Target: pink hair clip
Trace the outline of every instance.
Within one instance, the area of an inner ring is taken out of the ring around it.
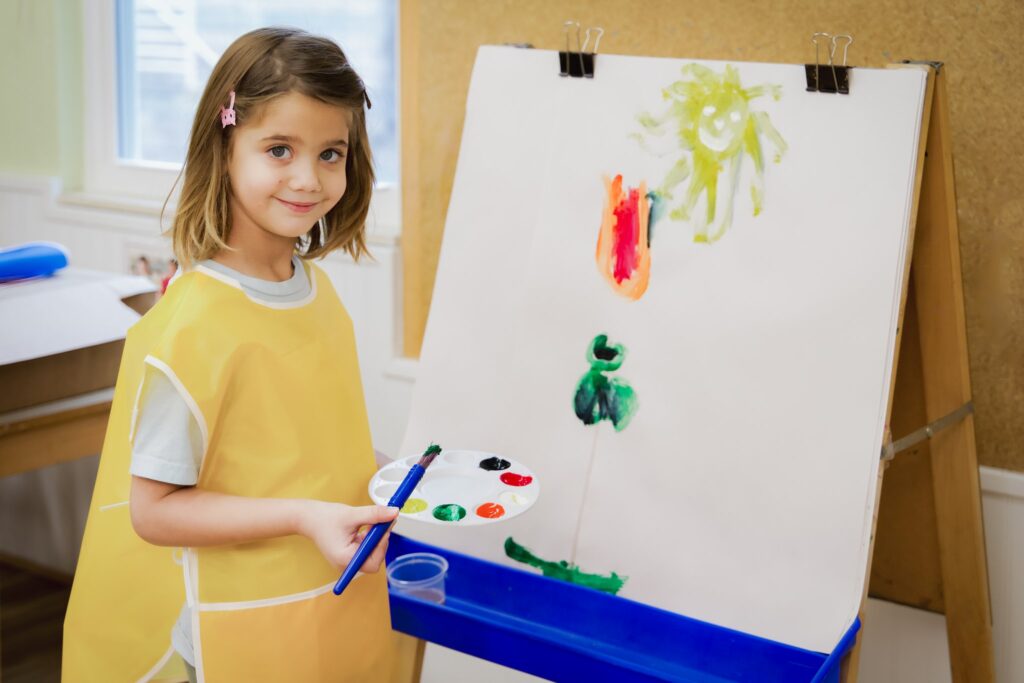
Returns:
[[[230,102],[227,108],[222,107],[220,111],[221,116],[222,128],[225,128],[229,125],[236,125],[236,113],[234,109],[235,103],[235,91],[230,91]]]

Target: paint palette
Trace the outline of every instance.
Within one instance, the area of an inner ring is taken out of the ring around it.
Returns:
[[[539,493],[539,483],[531,470],[516,462],[491,453],[465,450],[444,450],[432,463],[401,511],[403,517],[436,524],[455,525],[478,525],[507,520],[523,513],[533,505]],[[417,463],[421,456],[414,455],[393,462],[378,471],[370,481],[369,492],[375,504],[386,505],[413,465]]]

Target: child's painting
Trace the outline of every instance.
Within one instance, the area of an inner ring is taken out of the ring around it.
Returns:
[[[925,75],[915,69],[855,70],[849,97],[806,92],[803,66],[708,62],[601,55],[594,79],[558,78],[555,52],[486,47],[477,54],[462,143],[403,456],[432,439],[452,448],[480,449],[529,467],[542,488],[534,507],[511,520],[469,527],[400,521],[403,534],[814,651],[830,651],[855,616],[861,601],[909,230]]]
[[[764,201],[765,141],[773,149],[772,160],[778,164],[787,145],[773,125],[767,112],[756,109],[756,100],[763,97],[782,98],[782,87],[777,85],[759,85],[747,88],[741,84],[738,69],[731,65],[718,69],[690,62],[681,68],[682,77],[663,89],[663,98],[668,104],[659,115],[644,113],[638,118],[644,132],[634,136],[646,147],[661,155],[669,154],[678,157],[654,194],[670,204],[670,218],[695,222],[694,240],[698,242],[715,242],[732,226],[736,194],[740,186],[740,172],[745,159],[749,159],[753,167],[749,187],[754,216],[759,215]],[[697,216],[693,215],[699,201],[705,209]]]
[[[605,178],[606,194],[596,252],[597,269],[616,293],[631,300],[638,300],[647,289],[651,267],[650,244],[650,227],[653,209],[658,199],[657,194],[647,192],[645,183],[623,190],[621,174],[611,179]]]

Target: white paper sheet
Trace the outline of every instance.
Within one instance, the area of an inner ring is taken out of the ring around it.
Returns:
[[[555,53],[482,47],[471,84],[463,141],[403,455],[416,452],[432,439],[445,446],[497,451],[529,464],[541,479],[543,495],[532,511],[508,523],[468,529],[431,527],[402,521],[402,533],[494,560],[504,561],[503,542],[508,535],[547,560],[575,559],[583,570],[629,576],[620,595],[803,648],[828,652],[856,615],[862,594],[908,232],[925,78],[922,70],[855,70],[849,98],[805,92],[801,65],[735,64],[743,85],[781,85],[782,97],[755,99],[789,146],[781,160],[764,171],[764,209],[755,217],[750,193],[753,165],[742,166],[731,228],[714,244],[694,244],[692,223],[665,219],[653,227],[650,287],[637,302],[616,295],[598,273],[594,257],[604,195],[602,174],[621,173],[628,186],[657,185],[680,153],[659,157],[633,139],[639,113],[663,110],[662,89],[679,80],[684,60],[601,56],[595,80],[559,79]],[[576,383],[587,369],[586,347],[598,332],[628,348],[619,375],[635,389],[640,404],[632,423],[619,433],[607,422],[584,427],[571,408]],[[726,64],[701,62],[718,73]]]

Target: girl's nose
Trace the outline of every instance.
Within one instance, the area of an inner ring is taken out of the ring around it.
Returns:
[[[321,187],[316,167],[304,164],[296,164],[292,166],[293,172],[290,179],[290,189],[295,191],[312,192],[317,192],[321,190]]]

